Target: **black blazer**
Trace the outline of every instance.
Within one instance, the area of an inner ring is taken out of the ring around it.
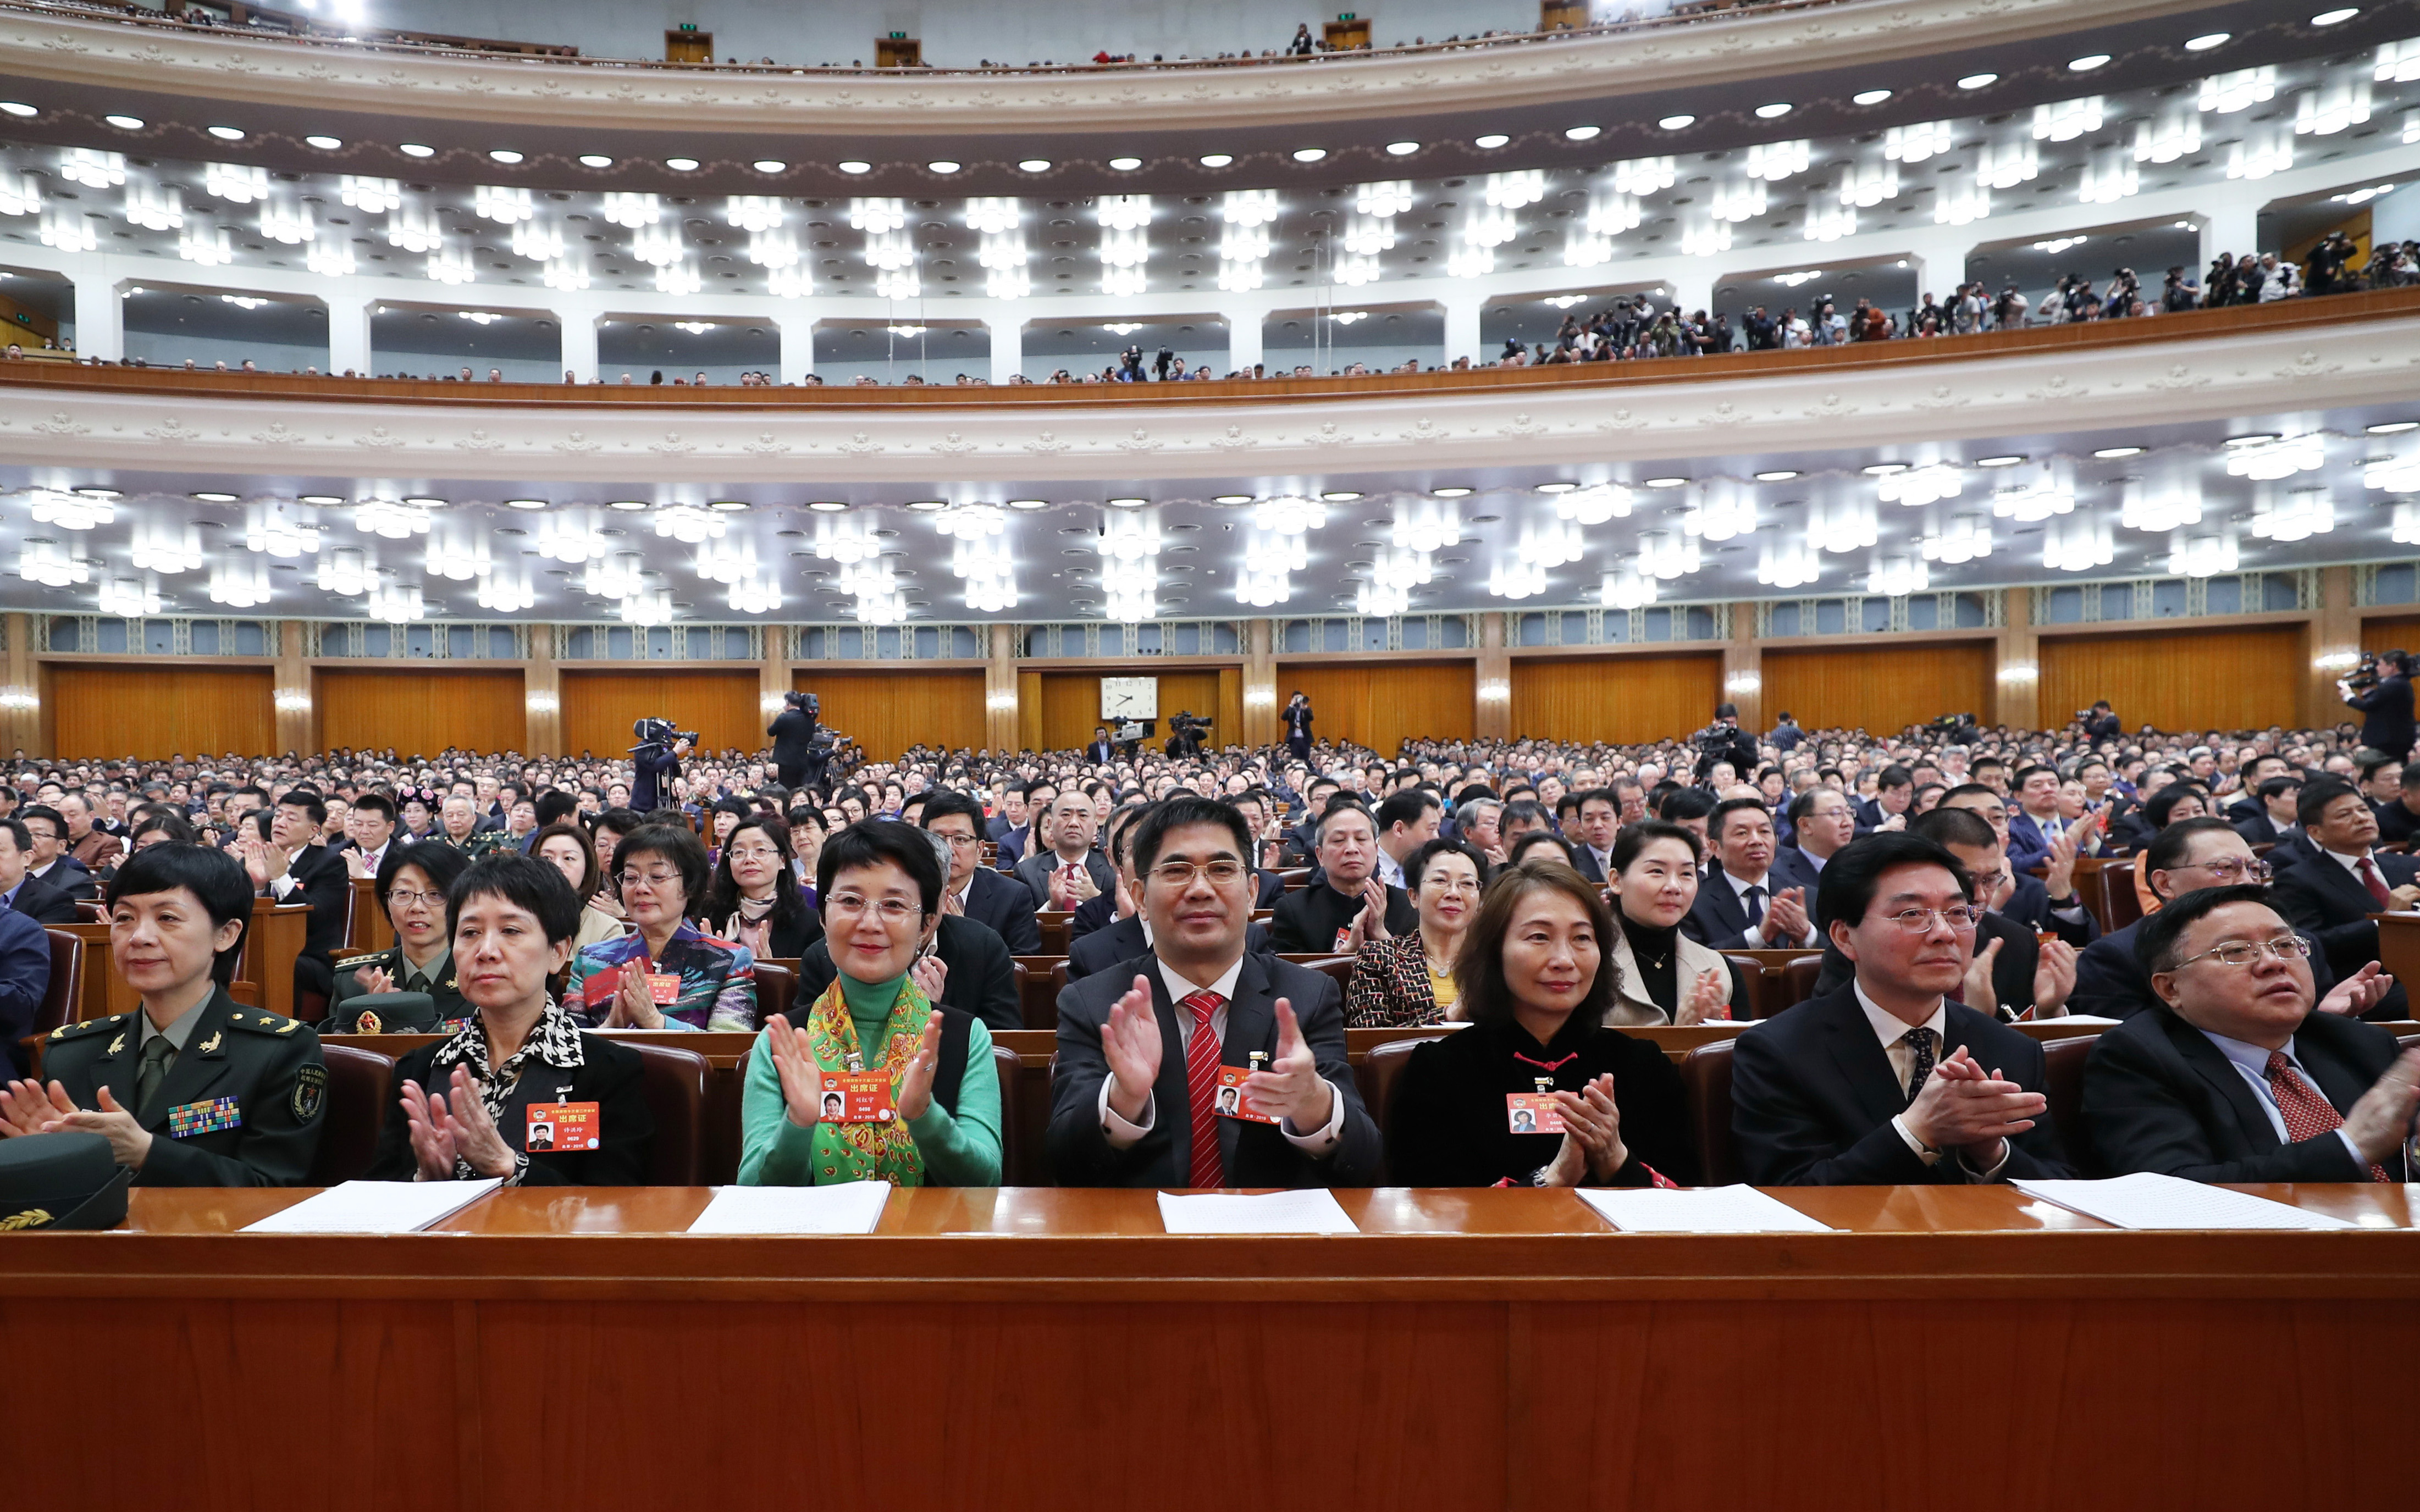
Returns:
[[[2367,916],[2378,908],[2368,890],[2332,856],[2316,855],[2275,875],[2271,897],[2288,922],[2313,936],[2325,953],[2332,975],[2340,980],[2379,956],[2378,927]],[[2420,880],[2420,858],[2380,852],[2373,858],[2390,889]],[[2404,982],[2398,980],[2378,1006],[2364,1017],[2385,1022],[2410,1018],[2410,1002]]]
[[[1019,1029],[1024,1026],[1010,951],[996,932],[977,921],[959,916],[942,915],[935,938],[934,952],[948,969],[939,1006],[957,1009],[983,1020],[992,1029]],[[816,940],[800,959],[798,1003],[810,1005],[838,978],[827,938]]]
[[[1130,916],[1071,941],[1066,964],[1071,983],[1149,951],[1139,918]],[[1245,949],[1255,954],[1269,951],[1268,934],[1260,923],[1248,923]]]
[[[1601,886],[1606,881],[1603,866],[1585,843],[1571,840],[1567,835],[1566,840],[1572,853],[1575,869],[1586,879]]]
[[[1040,953],[1041,938],[1032,895],[1021,883],[1000,872],[978,867],[971,877],[965,917],[988,926],[1000,936],[1012,955]]]
[[[1357,895],[1348,896],[1316,880],[1311,885],[1285,894],[1273,910],[1269,933],[1275,949],[1281,952],[1331,952],[1337,930],[1348,927],[1364,905]],[[1418,910],[1403,888],[1388,887],[1385,925],[1390,933],[1405,933],[1419,927]]]
[[[282,903],[307,903],[312,908],[301,954],[333,964],[333,953],[344,945],[350,886],[349,872],[341,856],[320,844],[302,847],[288,865],[298,885]]]
[[[1820,872],[1809,860],[1804,852],[1792,843],[1778,849],[1768,873],[1767,886],[1776,888],[1803,887],[1811,922],[1820,882]]]
[[[1992,979],[1994,995],[2001,1009],[2022,1010],[2034,1002],[2034,979],[2040,949],[2032,930],[1999,914],[1987,912],[1978,926],[1973,949],[1980,952],[1994,937],[2003,943],[1993,965]],[[1851,962],[1826,935],[1823,945],[1823,959],[1813,992],[1818,996],[1846,990],[1854,974]]]
[[[84,916],[75,900],[41,880],[28,874],[22,882],[11,904],[15,911],[26,915],[42,925],[70,924],[83,921]]]
[[[1097,765],[1115,762],[1117,753],[1114,743],[1107,741],[1090,743],[1085,748],[1085,759],[1087,763]]]
[[[1106,891],[1080,904],[1071,913],[1066,936],[1072,949],[1073,942],[1108,926],[1116,918],[1115,906],[1116,898],[1114,891]]]
[[[776,766],[796,768],[806,764],[812,752],[816,721],[809,718],[801,708],[785,708],[772,719],[767,733],[772,737],[772,757]]]
[[[63,853],[54,864],[46,877],[32,876],[29,872],[29,879],[59,891],[74,902],[98,901],[101,895],[99,885],[87,868],[72,856]]]
[[[2099,1037],[2086,1065],[2082,1110],[2098,1154],[2111,1175],[2149,1171],[2207,1182],[2349,1182],[2369,1180],[2369,1172],[2335,1132],[2289,1144],[2279,1141],[2257,1095],[2216,1045],[2186,1021],[2164,1007],[2136,1016]],[[2395,1036],[2378,1026],[2313,1011],[2297,1030],[2290,1049],[2310,1080],[2340,1115],[2348,1111],[2397,1057]],[[2381,1163],[2397,1180],[2410,1180],[2400,1148]]]
[[[1742,939],[1749,926],[1740,895],[1721,874],[1718,862],[1702,875],[1695,902],[1680,926],[1682,932],[1699,943],[1716,949],[1766,949],[1761,940],[1754,947],[1742,946]],[[1766,887],[1768,908],[1774,893],[1792,886],[1806,886],[1806,903],[1811,922],[1813,913],[1814,887],[1798,883],[1785,883],[1770,870],[1762,885]],[[1802,942],[1791,941],[1770,947],[1776,949],[1796,949]]]
[[[579,1032],[582,1065],[566,1070],[535,1057],[526,1063],[498,1121],[498,1131],[512,1149],[522,1148],[527,1108],[535,1103],[595,1102],[598,1104],[600,1148],[592,1151],[530,1151],[522,1184],[622,1186],[649,1183],[654,1124],[644,1088],[644,1062],[638,1050],[586,1031]],[[417,1165],[401,1101],[402,1082],[418,1082],[425,1091],[450,1092],[450,1070],[436,1088],[429,1086],[435,1057],[447,1041],[439,1039],[404,1055],[391,1080],[386,1119],[367,1180],[412,1180]]]
[[[2386,676],[2371,688],[2345,700],[2346,703],[2366,715],[2359,738],[2363,746],[2403,759],[2411,753],[2415,738],[2413,687],[2407,676]]]
[[[1928,1167],[1890,1123],[1908,1104],[1854,990],[1845,986],[1749,1027],[1735,1041],[1732,1079],[1733,1131],[1746,1181],[1761,1185],[1961,1184],[1968,1180],[1960,1159],[1948,1154]],[[1947,1006],[1943,1059],[1963,1045],[1980,1064],[2030,1091],[2044,1089],[2044,1055],[2039,1041],[1953,1001]],[[2012,1139],[2004,1176],[2054,1179],[2071,1176],[2047,1111],[2032,1130]]]
[[[1069,986],[1061,995],[1047,1148],[1057,1185],[1184,1188],[1190,1175],[1190,1137],[1186,1061],[1171,1003],[1155,956],[1147,953]],[[1325,1158],[1314,1159],[1287,1141],[1276,1125],[1228,1119],[1218,1119],[1227,1179],[1233,1186],[1267,1188],[1360,1186],[1376,1182],[1383,1150],[1379,1130],[1362,1104],[1347,1057],[1339,988],[1332,979],[1272,957],[1247,953],[1242,962],[1222,1047],[1222,1063],[1245,1068],[1250,1051],[1277,1052],[1275,1000],[1288,998],[1321,1074],[1344,1103],[1340,1142]],[[1102,1026],[1137,974],[1149,977],[1163,1045],[1151,1133],[1124,1150],[1109,1145],[1098,1108],[1103,1082],[1109,1074],[1101,1044]]]
[[[2250,843],[2256,845],[2264,844],[2278,845],[2284,838],[2265,810],[2256,804],[2254,813],[2234,824],[2233,828]],[[2280,858],[2273,854],[2268,857],[2273,867],[2279,864]]]
[[[2134,945],[2143,922],[2139,920],[2093,942],[2078,957],[2076,984],[2068,1005],[2070,1013],[2123,1019],[2162,1007],[2135,956]],[[2324,997],[2337,982],[2318,942],[2307,932],[2298,931],[2314,947],[2309,962],[2313,973],[2316,997]]]
[[[1684,1186],[1697,1182],[1699,1165],[1685,1113],[1685,1097],[1677,1069],[1656,1045],[1573,1014],[1544,1047],[1511,1019],[1466,1027],[1419,1046],[1409,1053],[1386,1116],[1389,1183],[1419,1187],[1489,1186],[1506,1179],[1527,1185],[1529,1174],[1556,1157],[1561,1136],[1510,1133],[1505,1094],[1533,1092],[1541,1062],[1556,1065],[1551,1080],[1558,1090],[1576,1091],[1599,1074],[1612,1073],[1628,1162],[1604,1185],[1652,1185],[1649,1168]]]
[[[2014,889],[2007,905],[2000,911],[2007,918],[2035,933],[2049,932],[2080,951],[2100,936],[2101,931],[2098,921],[2086,907],[2081,923],[2071,923],[2052,911],[2047,887],[2041,880],[2023,872],[2014,873]]]

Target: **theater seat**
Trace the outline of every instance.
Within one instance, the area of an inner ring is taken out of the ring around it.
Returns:
[[[1383,1131],[1387,1125],[1390,1100],[1397,1081],[1411,1053],[1419,1044],[1442,1038],[1444,1034],[1428,1034],[1387,1041],[1372,1049],[1355,1070],[1356,1081],[1366,1110]]]
[[[761,1023],[789,1012],[795,1004],[799,980],[794,968],[761,960],[755,963],[754,969]]]
[[[1069,962],[1063,956],[1052,964],[1047,980],[1029,977],[1019,998],[1025,1027],[1037,1030],[1055,1030],[1057,1023],[1057,1004],[1060,996],[1070,983]]]
[[[2141,901],[2136,891],[2135,881],[2138,863],[2133,860],[2112,862],[2102,870],[2101,876],[2109,910],[2108,928],[2114,932],[2135,922],[2143,917]]]
[[[46,929],[51,959],[49,981],[31,1027],[36,1035],[45,1034],[68,1022],[74,1011],[82,987],[83,942],[73,934],[55,929]]]
[[[655,1125],[649,1182],[656,1185],[692,1186],[702,1184],[703,1117],[708,1064],[703,1056],[688,1049],[625,1040],[643,1058],[643,1089]]]
[[[1341,1001],[1347,989],[1356,957],[1349,955],[1322,955],[1300,960],[1296,963],[1306,968],[1328,977],[1337,984]]]
[[[992,1052],[1000,1097],[1001,1127],[1001,1185],[1041,1185],[1038,1174],[1026,1173],[1022,1167],[1030,1142],[1020,1126],[1022,1061],[1017,1053],[995,1043]]]
[[[1738,967],[1746,1000],[1731,1005],[1733,1020],[1749,1020],[1770,1017],[1775,1010],[1774,1001],[1777,986],[1776,979],[1767,971],[1762,960],[1743,952],[1725,952],[1725,958]]]
[[[395,1062],[382,1054],[349,1045],[323,1044],[321,1048],[328,1077],[327,1101],[319,1139],[306,1180],[308,1185],[328,1186],[365,1177],[372,1164],[393,1090]]]
[[[1731,1083],[1733,1041],[1724,1041],[1693,1048],[1680,1067],[1691,1132],[1699,1152],[1702,1180],[1709,1185],[1733,1184],[1743,1180],[1733,1137]]]
[[[1820,976],[1823,958],[1819,953],[1795,957],[1785,964],[1778,974],[1778,984],[1771,1000],[1774,1014],[1794,1006],[1813,995],[1814,986]]]
[[[2049,1115],[2070,1164],[2081,1177],[2102,1176],[2101,1162],[2080,1114],[2085,1066],[2099,1036],[2087,1035],[2045,1042],[2044,1093]]]

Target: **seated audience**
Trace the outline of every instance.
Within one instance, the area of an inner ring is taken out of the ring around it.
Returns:
[[[997,1186],[1001,1176],[1002,1114],[990,1035],[982,1020],[933,1002],[923,953],[945,920],[977,927],[943,912],[944,867],[927,837],[902,824],[876,822],[853,826],[833,837],[822,851],[817,876],[827,932],[822,942],[837,971],[814,997],[769,1020],[750,1057],[743,1096],[740,1184],[798,1185],[876,1180],[898,1185]],[[841,1077],[868,1072],[879,1076],[872,1107],[850,1096]]]
[[[922,828],[944,840],[950,847],[950,870],[943,903],[945,911],[987,926],[1001,937],[1012,955],[1039,954],[1042,937],[1029,890],[1013,879],[981,864],[981,852],[985,820],[981,804],[964,793],[942,791],[926,795],[920,821]]]
[[[752,814],[735,822],[727,830],[703,911],[706,922],[716,925],[719,935],[746,947],[756,959],[797,960],[823,936],[824,927],[799,889],[792,865],[787,824],[769,815]]]
[[[1370,812],[1348,798],[1332,799],[1317,823],[1316,837],[1319,870],[1308,886],[1286,894],[1274,909],[1268,933],[1278,952],[1355,954],[1364,943],[1415,931],[1419,926],[1419,913],[1409,898],[1401,888],[1389,887],[1376,877],[1376,830]]]
[[[1695,834],[1676,824],[1658,818],[1622,826],[1610,851],[1608,881],[1616,929],[1604,944],[1614,967],[1614,995],[1606,1011],[1608,1026],[1690,1025],[1732,1018],[1731,1004],[1745,1002],[1745,989],[1735,965],[1720,953],[1687,936],[1681,928],[1699,894],[1699,846]]]
[[[1707,874],[1681,928],[1696,943],[1717,949],[1814,948],[1818,938],[1807,909],[1806,886],[1776,886],[1772,873],[1777,841],[1770,811],[1760,799],[1742,797],[1721,801],[1708,822],[1715,865]]]
[[[1411,899],[1418,911],[1419,926],[1401,934],[1364,942],[1357,954],[1346,991],[1345,1017],[1348,1027],[1398,1027],[1462,1020],[1453,971],[1472,922],[1479,913],[1487,865],[1480,850],[1464,841],[1433,839],[1413,851],[1403,865]]]
[[[458,986],[458,968],[452,957],[447,911],[449,889],[471,862],[453,847],[434,842],[389,849],[374,889],[395,934],[395,943],[384,949],[337,961],[326,1024],[332,1033],[455,1032],[471,1013]]]
[[[23,1042],[33,1032],[53,975],[50,939],[42,923],[30,915],[0,907],[0,1042],[16,1076],[24,1076],[30,1066],[30,1050]],[[14,823],[0,819],[0,827]]]
[[[986,927],[944,910],[933,933],[930,949],[919,966],[921,986],[936,1006],[964,1011],[996,1030],[1023,1028],[1022,1010],[1016,980],[1016,964],[997,933]],[[799,997],[802,1002],[821,994],[832,983],[837,971],[829,939],[819,937],[806,949],[799,962]],[[937,864],[945,841],[906,825],[936,853]],[[864,824],[888,825],[898,821],[872,820]],[[864,827],[862,824],[849,826],[844,833]]]
[[[558,868],[583,903],[574,939],[575,952],[594,944],[620,937],[626,930],[618,909],[608,911],[597,903],[605,891],[602,872],[588,832],[576,822],[553,822],[535,832],[528,853]]]
[[[1504,872],[1489,888],[1456,968],[1458,999],[1471,1026],[1413,1049],[1398,1081],[1387,1122],[1389,1180],[1408,1186],[1633,1186],[1687,1184],[1697,1178],[1679,1072],[1658,1046],[1606,1026],[1619,986],[1605,943],[1617,929],[1596,887],[1564,865],[1543,858]],[[1548,1134],[1556,1119],[1564,1126],[1559,1140]]]
[[[280,904],[308,904],[312,912],[305,923],[304,943],[293,967],[294,991],[298,999],[306,994],[329,1000],[334,991],[334,953],[342,947],[349,914],[349,878],[345,863],[318,842],[327,813],[315,791],[298,787],[280,797],[271,814],[267,838],[246,840],[237,849],[259,897],[272,898]]]
[[[85,916],[73,899],[28,872],[35,855],[28,825],[18,817],[0,817],[0,905],[40,925],[81,923]]]
[[[689,910],[703,905],[708,871],[705,852],[695,834],[682,825],[643,824],[618,844],[612,866],[633,933],[581,949],[572,959],[566,997],[571,1016],[582,1027],[752,1031],[758,1026],[752,953],[741,945],[707,935],[687,920]]]
[[[1067,913],[1115,885],[1114,869],[1094,845],[1099,820],[1093,801],[1083,791],[1072,789],[1055,795],[1047,811],[1048,830],[1046,847],[1016,862],[1016,874],[1033,895],[1035,909]]]
[[[30,841],[31,857],[29,875],[77,903],[100,899],[101,887],[82,862],[65,852],[66,823],[57,809],[39,803],[24,805],[14,816],[23,824]]]
[[[389,1111],[369,1176],[376,1180],[438,1180],[502,1178],[506,1185],[636,1185],[648,1181],[654,1130],[640,1052],[582,1029],[548,991],[549,979],[570,960],[580,901],[556,867],[532,857],[505,853],[474,861],[455,880],[446,903],[450,947],[473,1016],[458,1032],[405,1054],[395,1072],[396,1103]],[[559,1118],[564,1104],[593,1104],[592,1144],[568,1136]]]
[[[2240,885],[2186,891],[2143,925],[2135,949],[2161,1004],[2098,1038],[2086,1067],[2083,1112],[2100,1157],[2111,1175],[2148,1171],[2210,1182],[2408,1181],[2407,1144],[2420,1100],[2420,1050],[2400,1051],[2391,1032],[2352,1016],[2315,1010],[2309,943],[2279,913],[2267,888]],[[2389,979],[2374,976],[2362,984],[2355,1010],[2383,995]]]
[[[2317,939],[2335,978],[2348,978],[2380,956],[2379,929],[2371,915],[2389,912],[2409,913],[2420,903],[2420,859],[2373,850],[2380,829],[2371,805],[2347,781],[2326,778],[2306,784],[2298,799],[2298,819],[2316,854],[2277,874],[2274,889],[2278,908],[2288,920]],[[2410,1018],[2408,994],[2399,982],[2371,1010],[2371,1016],[2388,1021]]]
[[[222,852],[195,845],[165,844],[137,852],[119,867],[105,899],[111,928],[111,965],[140,998],[135,1011],[63,1026],[47,1036],[42,1051],[47,1087],[18,1080],[0,1092],[0,1135],[70,1131],[101,1134],[139,1186],[296,1185],[307,1176],[321,1133],[328,1081],[318,1034],[296,1021],[238,1005],[227,993],[252,909],[253,888],[240,863]]]
[[[1948,998],[1962,984],[1978,919],[1971,883],[1947,849],[1918,835],[1884,832],[1845,846],[1825,861],[1818,892],[1818,923],[1853,967],[1851,982],[1746,1029],[1734,1043],[1733,1127],[1745,1180],[1763,1185],[1950,1183],[2068,1175],[2042,1096],[2044,1057],[2039,1042]]]

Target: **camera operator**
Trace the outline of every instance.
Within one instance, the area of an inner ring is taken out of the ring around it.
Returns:
[[[1176,355],[1171,347],[1162,346],[1156,352],[1154,363],[1156,381],[1166,382],[1170,380],[1170,370],[1175,360]]]
[[[1182,759],[1199,758],[1203,748],[1203,737],[1209,729],[1209,721],[1193,716],[1187,711],[1181,711],[1171,720],[1171,733],[1166,746],[1166,754],[1171,758]]]
[[[629,807],[644,816],[663,805],[671,783],[681,776],[679,758],[690,752],[695,733],[677,732],[670,720],[658,718],[640,720],[634,730],[641,743],[632,748],[634,766]]]
[[[2086,740],[2093,743],[2122,738],[2121,722],[2107,701],[2095,701],[2089,709],[2078,712],[2077,717]]]
[[[1717,762],[1727,762],[1743,779],[1750,779],[1757,769],[1758,750],[1753,735],[1739,728],[1737,707],[1729,702],[1717,704],[1713,723],[1690,737],[1699,756],[1696,770],[1700,785]]]
[[[1310,757],[1311,743],[1311,728],[1314,717],[1308,696],[1300,690],[1295,690],[1281,715],[1285,734],[1285,744],[1294,760],[1307,763]]]
[[[784,707],[768,727],[768,733],[773,738],[772,754],[779,782],[795,793],[804,787],[819,717],[819,701],[814,694],[793,690],[783,694]]]
[[[2408,760],[2415,739],[2413,690],[2408,676],[2408,656],[2400,649],[2382,652],[2376,658],[2375,684],[2357,692],[2352,679],[2339,679],[2337,686],[2345,703],[2366,715],[2360,737],[2362,746],[2400,761]]]

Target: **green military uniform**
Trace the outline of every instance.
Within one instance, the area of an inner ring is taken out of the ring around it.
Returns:
[[[492,855],[520,853],[518,840],[504,829],[475,831],[458,847],[473,859]]]
[[[425,974],[411,966],[397,943],[383,950],[337,960],[327,1026],[334,1033],[453,1032],[443,1026],[472,1018],[473,1011],[458,993],[457,972],[448,950],[441,954]],[[357,984],[358,973],[372,969],[384,970],[394,986],[384,997],[368,994]]]
[[[324,1121],[328,1077],[317,1032],[301,1022],[239,1005],[222,987],[198,1010],[148,1099],[138,1096],[147,1047],[141,1011],[63,1026],[44,1038],[41,1080],[59,1083],[79,1109],[98,1110],[103,1087],[155,1137],[135,1181],[151,1186],[296,1185],[305,1181]]]

